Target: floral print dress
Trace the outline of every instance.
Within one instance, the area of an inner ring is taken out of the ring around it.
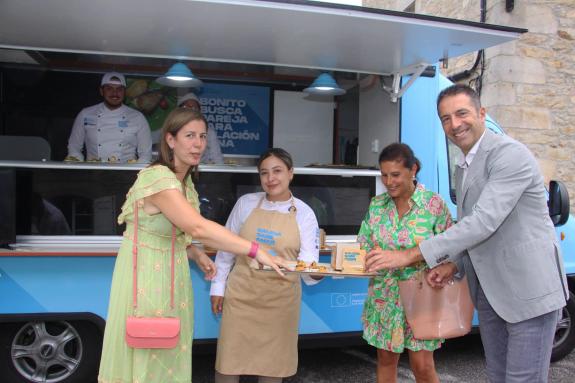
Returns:
[[[367,252],[379,246],[382,250],[398,250],[412,248],[425,239],[442,232],[452,224],[451,214],[442,198],[436,193],[426,190],[423,185],[418,184],[409,202],[410,209],[400,218],[393,199],[386,193],[373,197],[358,234],[358,241]],[[398,281],[417,277],[417,273],[427,268],[425,262],[421,262],[415,265],[403,268],[380,271],[378,276],[371,279],[362,317],[364,331],[363,336],[367,343],[377,348],[399,353],[403,352],[405,348],[415,351],[425,350],[432,351],[440,347],[443,340],[423,340],[415,339],[406,318],[400,299]]]

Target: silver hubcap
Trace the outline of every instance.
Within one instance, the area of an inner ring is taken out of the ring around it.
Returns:
[[[79,335],[75,328],[66,322],[28,322],[20,329],[14,338],[11,347],[11,354],[12,362],[17,371],[25,378],[33,382],[56,383],[68,378],[80,364],[82,355],[82,343]]]
[[[572,318],[571,318],[567,309],[563,308],[561,313],[561,317],[557,323],[553,347],[556,347],[563,343],[568,336],[570,332]]]

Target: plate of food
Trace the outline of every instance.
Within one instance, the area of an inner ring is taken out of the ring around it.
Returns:
[[[361,277],[370,277],[375,276],[379,273],[375,272],[370,273],[356,268],[352,269],[334,270],[330,263],[321,263],[313,262],[309,263],[300,260],[296,261],[287,261],[287,268],[281,270],[288,272],[293,272],[303,274],[309,274],[325,276],[338,276]],[[263,266],[263,271],[272,271],[273,269],[268,266]]]

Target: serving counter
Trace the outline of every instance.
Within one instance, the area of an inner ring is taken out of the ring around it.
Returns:
[[[90,253],[94,255],[116,253],[124,227],[116,223],[127,192],[144,164],[73,163],[24,161],[0,161],[1,202],[0,207],[0,244],[20,253],[33,251],[66,254]],[[365,169],[347,169],[337,168],[294,168],[295,176],[291,186],[293,194],[307,203],[314,210],[321,228],[326,231],[328,241],[354,239],[371,198],[382,190],[378,171]],[[224,225],[237,199],[244,194],[261,190],[256,167],[217,165],[202,165],[194,182],[200,198],[200,209],[203,216]]]

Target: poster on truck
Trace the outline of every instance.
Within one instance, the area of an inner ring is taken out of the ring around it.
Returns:
[[[212,83],[204,83],[202,89],[195,92],[200,100],[202,111],[209,125],[216,132],[223,154],[236,155],[257,156],[268,148],[270,136],[270,87]],[[134,78],[127,78],[126,101],[127,105],[138,110],[144,114],[150,126],[154,143],[159,142],[160,130],[165,119],[171,110],[177,106],[177,88],[163,86],[150,79]]]
[[[243,85],[220,84],[206,84],[198,94],[202,111],[208,123],[216,132],[223,153],[230,155],[240,155],[257,156],[268,148],[269,141],[270,109],[270,87]]]

